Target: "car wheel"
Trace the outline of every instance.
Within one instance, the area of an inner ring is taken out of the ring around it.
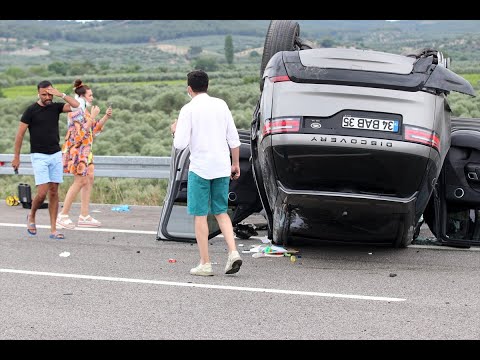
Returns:
[[[298,22],[290,20],[272,20],[268,28],[264,45],[260,73],[260,90],[263,91],[263,74],[267,64],[273,55],[280,51],[291,51],[297,49],[296,40],[300,33],[300,27]]]

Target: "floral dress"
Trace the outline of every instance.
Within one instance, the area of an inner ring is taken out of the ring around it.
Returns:
[[[86,176],[88,171],[88,166],[93,163],[93,154],[92,152],[93,138],[101,132],[102,128],[100,123],[94,119],[92,119],[90,128],[88,125],[88,119],[91,119],[91,116],[87,109],[82,106],[75,111],[70,112],[67,114],[68,120],[68,127],[64,144],[62,148],[63,172],[77,175]]]

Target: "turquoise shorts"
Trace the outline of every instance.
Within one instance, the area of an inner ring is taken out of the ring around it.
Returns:
[[[62,152],[60,151],[53,154],[31,153],[31,162],[34,174],[35,181],[35,185],[39,185],[49,183],[63,183],[63,173]]]
[[[228,195],[229,191],[230,177],[226,177],[211,179],[205,179],[190,171],[188,172],[187,195],[187,210],[188,214],[196,216],[207,216],[208,214],[219,215],[217,214],[227,213],[228,207]]]

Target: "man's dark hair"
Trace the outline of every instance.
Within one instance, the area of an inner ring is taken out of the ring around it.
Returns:
[[[37,91],[38,90],[42,88],[46,88],[52,86],[52,83],[49,81],[45,80],[38,83],[37,87]]]
[[[188,86],[190,86],[195,93],[207,92],[209,82],[209,78],[206,72],[202,70],[193,70],[187,74],[187,82]]]

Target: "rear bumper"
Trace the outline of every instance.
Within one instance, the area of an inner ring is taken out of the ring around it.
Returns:
[[[427,146],[399,141],[334,135],[294,134],[277,134],[272,136],[272,143],[271,152],[266,148],[265,155],[271,154],[271,162],[275,170],[276,179],[286,188],[302,191],[318,191],[339,192],[357,194],[368,194],[401,198],[411,197],[419,189],[426,172],[428,164],[440,162],[438,152]]]

